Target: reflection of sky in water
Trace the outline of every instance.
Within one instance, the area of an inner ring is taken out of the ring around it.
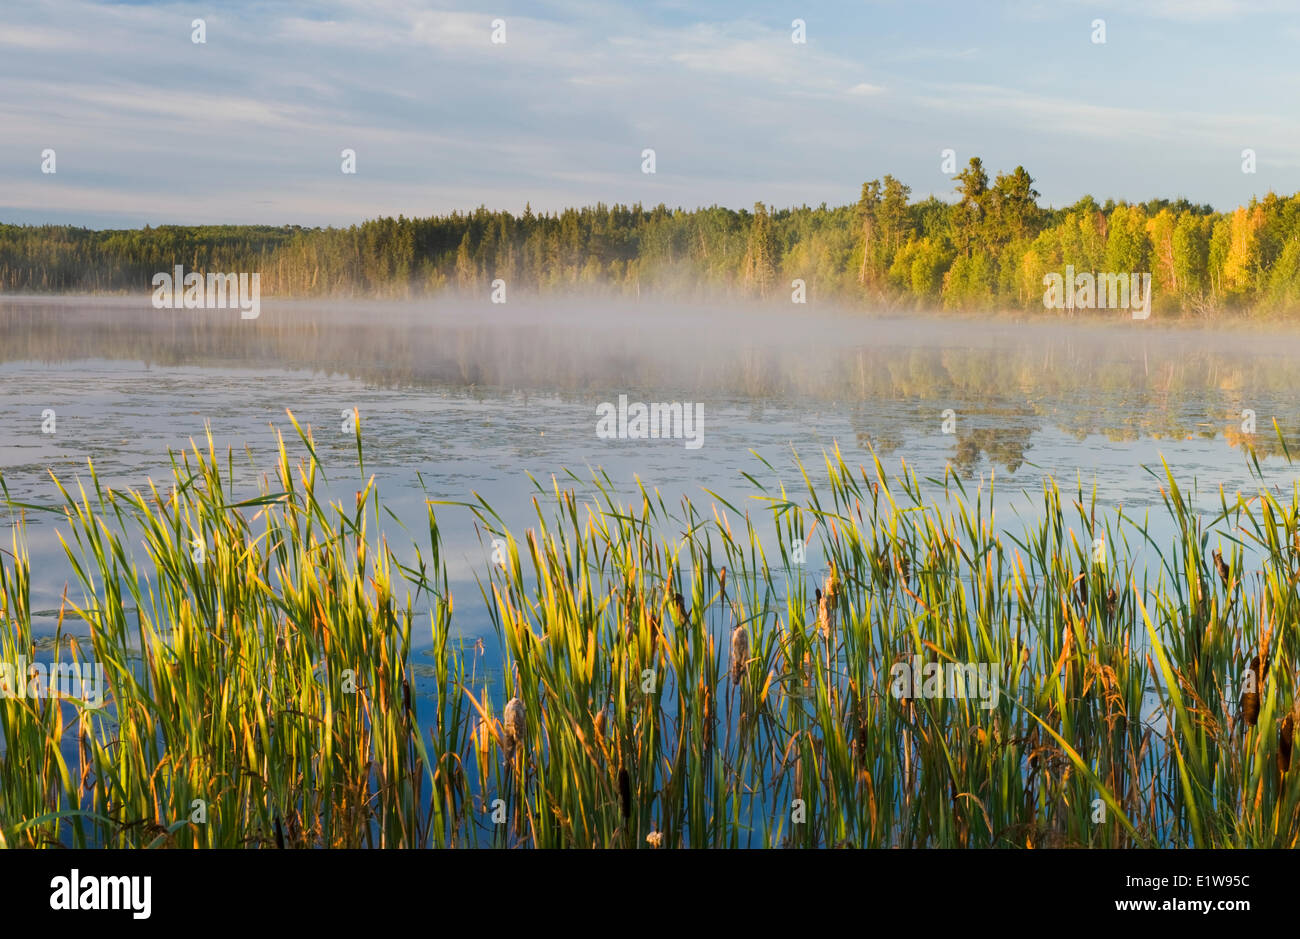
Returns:
[[[203,439],[208,424],[220,453],[234,447],[233,468],[241,494],[251,494],[275,462],[275,429],[284,433],[295,458],[303,455],[284,410],[313,427],[333,497],[348,505],[361,485],[352,436],[341,431],[343,410],[361,409],[367,460],[385,503],[410,530],[405,537],[391,519],[384,526],[403,563],[415,557],[403,544],[427,541],[424,498],[466,501],[477,491],[519,535],[535,521],[533,476],[549,491],[553,474],[571,488],[565,468],[588,480],[588,467],[603,467],[623,497],[633,497],[638,477],[674,507],[686,493],[710,517],[708,488],[751,514],[761,535],[772,538],[770,515],[742,471],[771,487],[777,482],[750,450],[770,461],[795,499],[804,488],[790,452],[797,449],[815,481],[824,477],[821,454],[838,444],[850,466],[870,465],[872,443],[891,475],[904,459],[919,478],[941,478],[949,461],[959,464],[968,493],[996,478],[998,521],[1014,531],[1034,515],[1044,476],[1057,477],[1068,501],[1078,479],[1103,507],[1120,505],[1138,521],[1148,513],[1158,545],[1174,537],[1158,495],[1162,455],[1183,487],[1199,486],[1199,506],[1216,508],[1219,490],[1256,489],[1235,433],[1242,406],[1256,409],[1261,449],[1277,451],[1272,418],[1292,432],[1293,339],[1248,334],[1176,333],[1150,340],[1121,326],[1041,329],[962,323],[898,329],[857,325],[824,335],[824,324],[796,331],[721,344],[686,328],[676,336],[616,328],[595,339],[587,321],[554,330],[446,322],[417,327],[373,319],[365,325],[277,324],[273,311],[252,327],[195,319],[182,329],[122,313],[124,301],[106,301],[88,310],[66,303],[0,308],[1,469],[14,499],[49,504],[58,499],[46,468],[70,483],[92,458],[104,484],[121,488],[168,477],[167,452]],[[595,406],[623,393],[632,401],[699,401],[705,405],[704,447],[691,451],[680,440],[608,441],[595,437]],[[471,638],[491,632],[476,580],[489,556],[465,508],[439,507],[438,515],[456,606],[454,629]],[[29,516],[33,609],[52,610],[72,577],[48,515]],[[1268,484],[1289,487],[1295,476],[1280,458],[1261,458]],[[44,408],[57,411],[57,435],[39,433]],[[498,680],[491,654],[478,663],[481,684]],[[957,412],[957,434],[940,432],[945,407]],[[53,632],[54,620],[43,616],[37,632]],[[428,645],[427,630],[417,622],[417,643]],[[808,570],[822,567],[814,549]]]

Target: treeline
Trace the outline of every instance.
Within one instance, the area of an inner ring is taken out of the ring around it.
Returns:
[[[956,178],[956,199],[912,201],[910,188],[891,176],[865,183],[856,206],[738,210],[715,206],[690,211],[605,204],[553,213],[475,211],[425,219],[381,218],[344,229],[258,226],[164,227],[98,232],[66,226],[0,226],[0,290],[7,292],[148,291],[153,274],[181,265],[202,272],[260,272],[263,295],[409,297],[449,288],[486,293],[498,278],[513,292],[540,293],[580,289],[625,295],[790,299],[793,281],[803,281],[808,298],[881,306],[973,310],[1042,308],[1048,272],[1152,273],[1155,311],[1201,315],[1232,311],[1264,315],[1300,311],[1300,197],[1270,194],[1225,214],[1182,200],[1099,204],[1090,196],[1060,210],[1040,207],[1031,176],[1021,167],[991,179],[977,157]]]

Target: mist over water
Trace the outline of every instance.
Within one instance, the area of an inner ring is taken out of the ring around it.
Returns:
[[[241,320],[238,310],[154,310],[146,297],[6,299],[0,303],[0,394],[8,420],[0,428],[0,468],[13,499],[48,505],[57,498],[47,467],[69,482],[92,460],[107,486],[136,488],[169,475],[168,453],[204,441],[209,427],[219,453],[232,449],[231,474],[250,495],[274,463],[277,430],[302,455],[285,409],[312,430],[334,497],[346,502],[363,485],[345,412],[360,410],[368,476],[409,533],[388,532],[394,545],[426,539],[425,500],[468,501],[479,492],[517,532],[535,519],[534,495],[546,502],[554,483],[590,494],[590,472],[601,469],[628,498],[639,480],[673,504],[684,495],[706,506],[715,492],[740,509],[761,508],[746,472],[764,484],[802,488],[795,452],[816,480],[824,476],[822,454],[839,448],[849,466],[871,466],[874,452],[891,475],[905,463],[920,477],[941,480],[950,465],[971,490],[994,482],[1001,523],[1031,516],[1045,476],[1136,514],[1158,505],[1162,456],[1181,483],[1217,505],[1217,492],[1253,489],[1248,448],[1254,446],[1269,485],[1289,486],[1294,479],[1272,421],[1295,450],[1298,424],[1292,390],[1300,379],[1300,336],[1290,332],[1163,327],[1157,321],[1067,322],[879,317],[767,307],[610,302],[581,298],[496,304],[466,297],[421,303],[266,301],[258,320]],[[602,439],[596,434],[597,407],[631,401],[702,405],[702,447],[691,450],[682,439]],[[488,556],[467,510],[438,507],[453,587],[469,600],[458,605],[458,619],[469,632],[485,626],[474,578]],[[68,572],[48,517],[28,517],[35,609],[56,608]],[[46,409],[57,414],[56,433],[41,433]],[[1242,431],[1245,410],[1255,412],[1256,434]],[[943,432],[947,409],[956,425]]]
[[[1300,378],[1300,334],[1259,329],[1214,330],[1143,323],[896,317],[741,306],[597,302],[587,298],[499,305],[464,298],[425,303],[268,301],[255,321],[234,310],[154,310],[143,297],[116,298],[8,298],[0,302],[0,474],[11,500],[36,506],[61,504],[51,471],[73,492],[92,461],[102,486],[121,489],[171,481],[171,454],[212,442],[240,498],[271,490],[281,433],[293,462],[308,457],[287,412],[311,432],[327,498],[348,507],[373,474],[388,515],[379,531],[408,567],[430,548],[427,512],[433,502],[456,611],[451,629],[472,664],[472,686],[498,698],[504,690],[502,651],[480,591],[491,567],[491,538],[464,504],[482,499],[517,538],[559,508],[555,490],[574,490],[594,513],[605,480],[625,502],[638,503],[642,484],[672,509],[691,499],[697,518],[748,516],[771,562],[781,557],[768,499],[786,490],[796,502],[827,480],[826,455],[838,455],[869,479],[879,458],[886,474],[913,473],[942,511],[953,507],[949,479],[993,511],[998,528],[1015,537],[1042,517],[1044,483],[1057,480],[1065,500],[1105,508],[1123,508],[1128,528],[1104,533],[1126,543],[1113,581],[1145,593],[1162,576],[1158,550],[1177,534],[1162,505],[1163,460],[1207,519],[1217,513],[1221,494],[1291,487],[1297,476],[1282,451],[1300,449],[1293,390]],[[58,534],[68,527],[57,514],[27,511],[26,542],[31,559],[34,655],[52,661],[86,623],[58,616],[65,588],[82,601]],[[699,448],[682,436],[622,440],[598,432],[601,409],[639,404],[700,409]],[[435,700],[440,682],[429,634],[416,629],[411,694]],[[774,590],[807,595],[828,569],[815,539],[802,569],[774,570]],[[1156,685],[1147,684],[1134,715],[1158,734],[1168,730]],[[705,624],[722,648],[732,624],[722,610],[704,611]],[[353,410],[360,415],[365,467],[358,466]],[[141,574],[151,576],[139,537],[132,537]],[[675,517],[660,534],[680,538]],[[1087,549],[1092,532],[1070,530]],[[1253,577],[1250,550],[1241,576]]]

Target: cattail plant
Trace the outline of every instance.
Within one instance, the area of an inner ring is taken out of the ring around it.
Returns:
[[[524,744],[526,732],[525,709],[523,702],[518,697],[514,697],[506,704],[503,714],[503,750],[508,763],[513,763],[516,754]]]
[[[512,678],[494,686],[469,668],[453,622],[433,503],[428,514],[433,552],[407,567],[375,532],[381,502],[370,480],[356,500],[324,501],[314,459],[290,469],[287,454],[261,497],[238,501],[211,447],[175,467],[176,500],[103,492],[93,474],[52,508],[76,567],[67,613],[86,627],[95,660],[107,664],[111,701],[102,714],[69,700],[57,708],[0,696],[0,844],[13,846],[234,847],[282,842],[288,847],[532,847],[858,845],[873,847],[1180,846],[1300,846],[1296,788],[1259,779],[1275,732],[1278,771],[1289,771],[1299,710],[1272,717],[1270,660],[1295,661],[1296,574],[1300,492],[1284,501],[1270,488],[1201,516],[1167,471],[1161,490],[1176,535],[1166,549],[1141,520],[1114,513],[1114,588],[1099,571],[1080,577],[1074,532],[1095,530],[1096,498],[1045,481],[1036,519],[1002,528],[992,522],[993,492],[968,493],[954,476],[930,497],[913,474],[850,468],[837,451],[803,496],[758,486],[782,540],[821,530],[829,566],[810,626],[809,585],[767,568],[761,530],[746,512],[670,508],[650,489],[628,502],[596,471],[585,516],[577,490],[537,500],[534,527],[515,539],[487,503],[455,505],[523,551],[485,572],[483,600],[501,651],[491,668]],[[12,543],[0,556],[0,662],[16,660],[36,647],[21,513],[37,510],[11,503]],[[891,667],[978,662],[999,669],[1001,695],[987,707],[928,691],[916,675],[895,699]],[[1225,611],[1200,582],[1214,577],[1202,550],[1215,526],[1230,530],[1260,581],[1236,579],[1237,602]],[[1224,682],[1253,652],[1252,681],[1234,707]],[[485,826],[479,808],[499,792],[516,824]],[[213,793],[208,824],[175,826],[186,805]],[[1151,579],[1125,553],[1129,535],[1156,557]],[[654,653],[655,693],[644,690],[644,624]],[[1089,587],[1098,615],[1083,636],[1079,604]],[[1235,728],[1268,723],[1270,737],[1237,738]],[[1099,796],[1107,806],[1107,825],[1092,824],[1088,808]],[[413,651],[426,601],[429,649]],[[788,799],[798,797],[815,811],[793,823]],[[198,535],[209,549],[202,565],[188,551]],[[343,690],[348,669],[364,694]],[[231,733],[212,735],[214,712]]]
[[[1213,564],[1225,588],[1228,588],[1230,584],[1230,570],[1218,549],[1212,551]]]
[[[733,684],[739,684],[749,659],[750,644],[748,632],[744,625],[738,625],[732,630],[731,641],[731,677]]]
[[[815,599],[817,606],[817,628],[819,633],[826,642],[832,642],[833,628],[832,618],[834,614],[829,602],[829,597],[818,588],[815,592]]]

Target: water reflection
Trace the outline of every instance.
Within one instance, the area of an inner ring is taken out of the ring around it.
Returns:
[[[1300,441],[1293,389],[1300,377],[1300,342],[1290,333],[1177,329],[1122,322],[1109,326],[925,320],[872,320],[843,316],[787,315],[709,308],[604,308],[590,304],[489,306],[267,303],[259,320],[240,320],[237,311],[154,311],[142,297],[81,301],[11,298],[0,301],[0,362],[53,364],[95,360],[134,361],[151,368],[187,367],[307,372],[325,378],[343,376],[382,390],[453,389],[473,395],[542,394],[590,408],[615,388],[657,397],[749,407],[758,422],[772,406],[817,418],[830,412],[848,420],[858,447],[892,455],[913,438],[939,433],[944,408],[957,412],[948,458],[961,473],[974,473],[984,459],[1014,474],[1043,430],[1051,427],[1080,442],[1096,434],[1111,441],[1214,439],[1267,456],[1281,451],[1274,418],[1291,447]]]

